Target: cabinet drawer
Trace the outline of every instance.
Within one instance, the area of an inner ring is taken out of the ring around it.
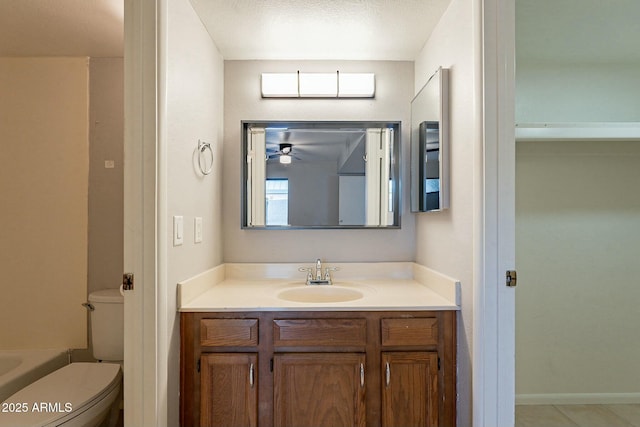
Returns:
[[[438,320],[435,318],[400,318],[396,319],[381,319],[381,323],[382,345],[386,346],[399,345],[436,345],[438,341]]]
[[[201,319],[201,329],[200,346],[221,346],[225,347],[234,346],[256,346],[258,343],[258,319]]]
[[[273,321],[274,335],[274,346],[365,346],[366,342],[366,319],[281,319]]]

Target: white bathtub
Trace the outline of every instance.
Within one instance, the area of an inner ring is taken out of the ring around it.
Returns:
[[[0,350],[0,403],[21,389],[42,377],[64,366],[68,363],[68,358],[67,351],[62,349],[50,349],[46,350]]]

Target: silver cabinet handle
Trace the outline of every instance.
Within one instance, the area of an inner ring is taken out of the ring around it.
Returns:
[[[361,387],[364,387],[365,377],[365,375],[364,366],[362,362],[360,365],[360,383]]]
[[[250,387],[253,388],[254,386],[254,364],[252,363],[250,364],[249,375],[249,379]]]
[[[389,386],[390,382],[390,367],[389,362],[386,362],[385,377],[386,375],[386,386]]]

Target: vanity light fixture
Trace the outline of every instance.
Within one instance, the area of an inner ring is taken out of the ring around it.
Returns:
[[[335,98],[338,94],[338,84],[337,73],[298,73],[299,91],[299,96],[302,97],[318,98],[325,97],[330,97]]]
[[[375,73],[338,73],[338,97],[345,98],[373,98],[375,95]]]
[[[261,77],[261,81],[262,97],[282,97],[286,98],[291,97],[298,97],[298,77],[297,73],[263,73]]]
[[[261,94],[263,98],[375,98],[375,73],[342,73],[337,71],[333,73],[261,73]]]

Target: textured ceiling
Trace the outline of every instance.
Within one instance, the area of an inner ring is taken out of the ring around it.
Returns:
[[[516,0],[516,30],[517,58],[524,61],[577,63],[640,62],[640,0]]]
[[[451,0],[190,0],[226,59],[358,59],[413,60]],[[640,62],[640,0],[516,0],[517,57],[519,61],[558,62]],[[0,0],[0,56],[123,56],[123,0]]]
[[[123,30],[124,0],[0,0],[0,56],[72,56],[123,57]]]
[[[225,59],[333,59],[372,60],[414,60],[451,0],[221,0],[190,0]]]

